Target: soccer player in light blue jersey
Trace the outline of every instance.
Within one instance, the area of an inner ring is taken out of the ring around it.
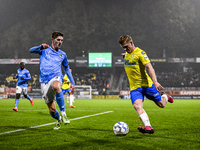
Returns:
[[[21,62],[20,65],[20,69],[17,70],[17,75],[12,78],[14,79],[18,79],[16,86],[16,94],[15,107],[12,109],[17,112],[18,110],[19,99],[21,94],[22,92],[24,96],[24,97],[28,99],[30,102],[32,106],[34,103],[31,97],[27,94],[28,80],[31,80],[31,76],[29,72],[25,67],[25,63],[23,62]]]
[[[52,42],[51,47],[47,44],[42,44],[39,46],[32,47],[29,51],[29,52],[39,54],[40,58],[40,79],[42,96],[49,109],[50,114],[53,118],[57,120],[56,125],[55,123],[54,129],[56,130],[60,129],[61,123],[62,122],[64,122],[64,124],[70,124],[70,120],[67,117],[65,110],[65,103],[64,98],[61,87],[62,83],[62,73],[61,64],[63,67],[63,69],[68,77],[71,83],[70,89],[71,87],[72,91],[72,95],[74,92],[74,87],[75,83],[72,75],[70,71],[69,64],[68,62],[66,53],[59,49],[63,43],[63,39],[64,35],[60,32],[54,32],[53,31],[51,40]],[[61,114],[61,117],[60,115],[58,111],[59,110],[56,110],[55,100],[56,100],[60,110]]]

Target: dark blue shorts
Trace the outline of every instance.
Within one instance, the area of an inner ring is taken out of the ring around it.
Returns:
[[[144,101],[144,96],[146,96],[146,98],[147,98],[154,101],[155,102],[161,101],[161,96],[159,92],[157,90],[153,84],[151,87],[139,88],[136,89],[131,91],[130,94],[131,100],[133,104],[134,102],[134,101],[138,99],[143,99]]]
[[[69,92],[72,90],[68,89],[62,89],[63,95],[64,93],[65,95],[66,91],[69,96],[71,94]]]

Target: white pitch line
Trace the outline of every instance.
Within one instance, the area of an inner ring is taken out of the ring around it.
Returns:
[[[28,129],[37,128],[50,125],[55,124],[55,122],[51,123],[35,126],[31,127],[28,128],[15,130],[6,132],[0,133],[0,135],[12,133],[26,130]],[[91,115],[80,117],[72,119],[69,119],[70,121],[77,120],[90,117],[104,114],[114,112],[112,111],[106,111],[108,112],[104,112]]]

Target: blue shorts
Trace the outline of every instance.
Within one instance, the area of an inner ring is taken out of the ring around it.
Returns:
[[[155,102],[161,101],[161,96],[159,92],[157,90],[153,84],[151,87],[139,88],[136,89],[131,91],[130,94],[131,99],[132,103],[132,105],[135,101],[135,100],[139,99],[143,99],[144,101],[144,96],[146,96],[146,98],[147,98],[154,101]]]
[[[70,89],[62,89],[63,95],[64,93],[65,95],[66,91],[69,96],[71,94],[69,92],[72,90]]]

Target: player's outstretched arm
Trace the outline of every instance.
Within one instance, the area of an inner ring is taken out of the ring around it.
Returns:
[[[72,90],[72,94],[74,94],[74,90],[75,86],[74,88],[75,83],[72,75],[70,70],[69,66],[65,67],[63,69],[68,77],[68,79],[69,79],[71,83],[70,87]]]
[[[32,47],[29,51],[31,53],[39,53],[40,51],[40,50],[48,48],[49,46],[50,45],[44,43],[39,46]]]
[[[69,68],[69,66],[65,67],[63,69],[65,72],[67,76],[71,83],[71,85],[75,85],[75,83],[73,77]]]
[[[158,91],[162,90],[164,88],[160,85],[161,84],[157,82],[157,80],[156,76],[155,71],[152,66],[150,62],[146,64],[145,63],[145,67],[146,67],[153,82],[155,87]]]

